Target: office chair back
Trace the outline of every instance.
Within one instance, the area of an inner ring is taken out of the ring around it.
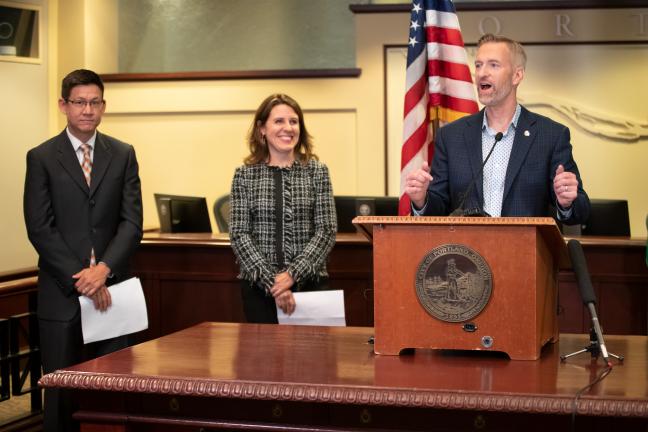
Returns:
[[[223,233],[229,232],[230,206],[230,195],[228,194],[219,198],[215,201],[213,210],[215,218],[219,231]]]
[[[356,229],[351,220],[357,216],[367,216],[371,215],[382,216],[394,216],[398,215],[398,197],[392,197],[376,196],[372,197],[354,196],[344,196],[336,195],[334,198],[336,208],[338,232],[356,232]]]
[[[609,199],[591,199],[591,208],[589,220],[582,226],[582,235],[605,236],[630,236],[629,210],[627,200]]]

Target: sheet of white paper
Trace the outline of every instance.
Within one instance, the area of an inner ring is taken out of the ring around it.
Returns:
[[[345,320],[344,299],[343,290],[325,290],[321,291],[297,292],[293,293],[296,304],[295,312],[290,316],[286,315],[281,309],[277,308],[278,324],[307,325],[346,326]]]
[[[81,320],[84,343],[90,343],[140,331],[148,328],[148,321],[145,298],[139,278],[132,278],[122,282],[108,287],[112,301],[112,306],[102,313],[95,308],[93,301],[87,297],[83,296],[79,297],[81,309]]]

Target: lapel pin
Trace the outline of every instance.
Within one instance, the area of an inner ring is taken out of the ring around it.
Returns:
[[[528,137],[530,136],[530,132],[527,130],[524,131],[524,136]]]

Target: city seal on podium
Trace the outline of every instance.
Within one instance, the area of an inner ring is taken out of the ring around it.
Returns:
[[[437,247],[428,252],[418,267],[415,282],[418,300],[428,313],[437,319],[447,322],[462,322],[472,319],[482,311],[489,301],[492,291],[492,273],[484,258],[472,249],[464,245],[458,244],[446,244]]]

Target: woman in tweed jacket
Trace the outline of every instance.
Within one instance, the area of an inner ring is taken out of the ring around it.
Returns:
[[[276,94],[268,97],[257,109],[248,139],[250,154],[235,172],[231,189],[230,238],[240,269],[244,310],[248,322],[277,323],[276,306],[289,315],[296,307],[293,291],[325,289],[327,280],[326,261],[335,241],[336,217],[331,184],[327,167],[318,161],[312,150],[311,138],[306,130],[302,111],[296,101],[286,95]]]

